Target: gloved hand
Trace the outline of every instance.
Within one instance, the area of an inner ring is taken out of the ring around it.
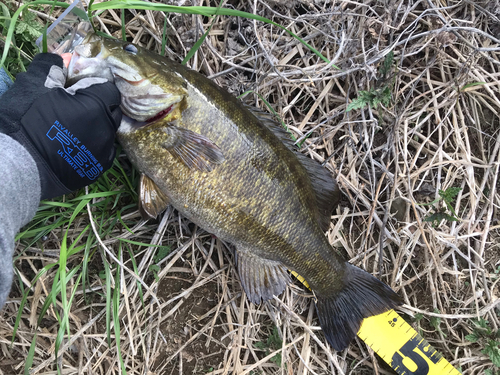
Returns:
[[[41,199],[47,199],[62,195],[90,184],[96,180],[98,176],[111,167],[116,152],[114,140],[116,131],[123,116],[119,107],[121,98],[118,90],[115,85],[101,78],[85,78],[69,88],[64,89],[65,79],[62,59],[59,55],[45,53],[36,55],[26,72],[19,74],[13,86],[0,97],[0,132],[7,134],[24,146],[30,153],[37,164],[41,185]]]

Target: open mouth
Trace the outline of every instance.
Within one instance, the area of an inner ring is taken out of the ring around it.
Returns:
[[[112,68],[113,73],[117,87],[122,94],[122,101],[121,106],[123,113],[139,122],[144,126],[147,126],[167,118],[166,121],[176,118],[179,111],[182,107],[184,96],[173,92],[167,92],[160,86],[152,83],[150,79],[151,75],[146,76],[134,70],[130,69],[128,71]]]
[[[173,107],[173,105],[172,105],[167,108],[161,111],[154,116],[146,120],[146,123],[149,124],[160,120],[164,118],[172,111]]]

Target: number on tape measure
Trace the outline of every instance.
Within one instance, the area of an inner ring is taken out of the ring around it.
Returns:
[[[363,340],[385,361],[400,375],[459,375],[460,373],[447,361],[400,316],[393,310],[385,313],[365,319],[357,335]]]
[[[432,363],[436,364],[442,357],[437,351],[430,346],[427,341],[423,339],[418,335],[415,336],[403,345],[399,350],[395,352],[392,358],[391,367],[401,375],[425,375],[429,374],[429,365],[425,358],[429,359]],[[407,358],[412,361],[416,368],[417,369],[412,370],[407,367],[408,363],[406,359]]]

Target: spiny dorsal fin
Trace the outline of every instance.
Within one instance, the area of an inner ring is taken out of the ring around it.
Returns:
[[[308,173],[316,196],[318,211],[318,222],[323,231],[328,230],[330,223],[330,218],[333,211],[340,199],[340,191],[336,181],[327,169],[322,166],[316,161],[299,152],[297,147],[294,144],[290,134],[275,120],[273,115],[250,106],[245,106],[264,124],[291,150],[296,153],[297,157]]]
[[[142,173],[140,177],[139,188],[139,211],[141,216],[144,220],[156,218],[160,213],[166,209],[169,203],[167,197],[153,181],[149,177]]]
[[[222,163],[225,159],[220,148],[209,139],[202,135],[186,129],[171,125],[160,128],[169,136],[167,140],[162,146],[170,152],[175,157],[182,161],[185,165],[194,170],[198,170],[204,172],[211,172],[215,166]]]
[[[244,290],[250,302],[257,304],[272,299],[273,295],[277,296],[283,292],[290,280],[286,267],[279,262],[264,259],[254,254],[251,250],[240,247],[237,247],[236,254],[236,260],[238,272]]]

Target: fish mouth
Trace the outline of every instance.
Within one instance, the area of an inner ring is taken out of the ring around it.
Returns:
[[[124,114],[140,122],[147,124],[151,124],[163,119],[171,114],[177,108],[179,103],[183,100],[184,95],[170,92],[163,90],[160,86],[153,84],[149,78],[141,75],[137,72],[131,70],[127,72],[111,67],[114,77],[114,82],[122,95],[121,107]]]
[[[140,129],[148,127],[153,125],[167,116],[176,108],[174,103],[167,108],[161,111],[152,117],[143,121],[139,121],[134,118],[127,115],[128,114],[123,114],[119,129],[118,128],[118,133],[124,134],[136,131]]]
[[[173,120],[178,117],[184,106],[179,104],[185,102],[184,98],[187,92],[169,84],[165,87],[156,83],[158,74],[155,70],[145,67],[134,59],[121,55],[122,47],[108,46],[99,37],[94,36],[75,48],[68,66],[68,79],[66,85],[70,85],[81,79],[88,77],[102,77],[115,84],[121,95],[121,107],[123,114],[134,120],[137,126],[144,126],[152,124],[166,118]]]
[[[155,122],[159,121],[164,118],[172,112],[174,105],[170,105],[169,107],[161,111],[152,117],[146,120],[146,122],[148,125]]]
[[[70,57],[67,68],[67,77],[66,86],[70,86],[83,78],[92,77],[99,77],[104,78],[113,83],[113,75],[106,61],[106,54],[101,42],[94,39],[90,33],[85,40],[80,45],[76,46]]]

